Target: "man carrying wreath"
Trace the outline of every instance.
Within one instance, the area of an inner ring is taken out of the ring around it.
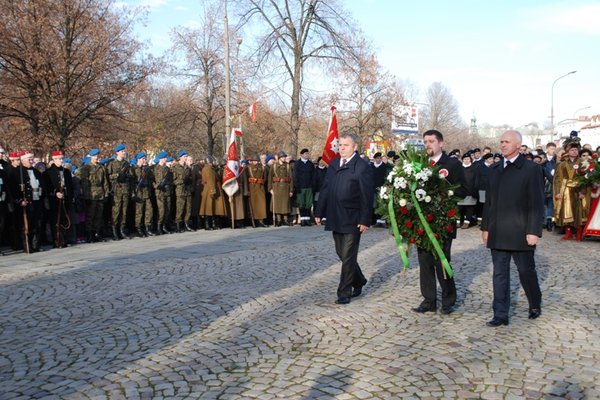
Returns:
[[[423,300],[420,305],[411,310],[418,313],[435,312],[437,308],[437,297],[436,274],[442,291],[442,314],[449,314],[453,312],[456,299],[456,289],[453,277],[448,276],[444,271],[441,260],[430,251],[418,247],[418,258],[420,273],[420,287]],[[443,151],[444,141],[442,133],[436,130],[428,130],[423,135],[424,146],[428,156],[431,167],[438,166],[440,175],[445,175],[447,181],[454,185],[460,185],[453,193],[458,197],[463,198],[468,194],[463,168],[460,162],[455,158],[450,157]],[[441,246],[446,258],[450,263],[451,257],[451,249],[452,239],[456,237],[456,224],[445,238],[440,238]]]

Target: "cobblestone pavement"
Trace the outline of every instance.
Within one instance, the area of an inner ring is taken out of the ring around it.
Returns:
[[[345,307],[334,304],[340,265],[334,254],[331,234],[316,226],[198,232],[79,246],[29,255],[0,257],[0,399],[137,399],[164,398],[217,399],[284,398],[293,399],[450,398],[517,399],[600,398],[600,274],[600,241],[561,242],[556,234],[546,234],[536,255],[543,294],[543,315],[537,320],[527,320],[527,304],[513,267],[513,307],[509,326],[489,329],[484,323],[491,318],[491,258],[476,229],[462,230],[452,249],[459,298],[457,312],[447,316],[438,313],[416,314],[409,309],[419,304],[418,271],[414,251],[409,271],[401,272],[393,241],[384,229],[373,229],[363,236],[359,260],[369,281],[361,296]]]

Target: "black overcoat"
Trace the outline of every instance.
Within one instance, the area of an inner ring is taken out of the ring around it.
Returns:
[[[544,208],[543,175],[540,166],[520,155],[513,163],[504,168],[504,161],[498,162],[490,166],[488,185],[486,189],[486,199],[481,227],[481,231],[489,231],[487,247],[491,249],[510,251],[526,251],[534,249],[527,244],[526,235],[531,234],[541,237],[544,218]]]

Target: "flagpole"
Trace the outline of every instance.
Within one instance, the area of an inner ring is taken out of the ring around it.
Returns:
[[[240,148],[240,161],[245,159],[244,152],[244,144],[243,135],[241,135],[239,136]],[[240,114],[239,117],[239,130],[243,132],[242,125],[242,115],[244,114]]]
[[[225,132],[223,135],[223,153],[225,159],[228,149],[226,136],[231,130],[230,105],[230,70],[229,47],[229,32],[227,10],[227,0],[224,0],[224,42],[225,54],[224,58],[225,64]]]

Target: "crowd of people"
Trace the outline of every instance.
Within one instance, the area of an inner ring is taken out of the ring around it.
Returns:
[[[212,157],[194,158],[183,149],[173,157],[163,150],[152,159],[144,152],[138,152],[129,159],[127,146],[118,143],[108,158],[102,158],[100,149],[91,149],[78,166],[60,151],[53,151],[47,161],[27,151],[7,153],[0,147],[0,246],[32,253],[52,246],[58,248],[81,243],[151,236],[181,232],[227,228],[312,225],[321,187],[324,182],[327,165],[320,157],[313,162],[308,149],[302,149],[298,160],[282,151],[272,155],[264,153],[246,157],[241,163],[243,167],[237,181],[240,189],[230,197],[222,188],[221,184],[226,161],[219,163]],[[573,238],[581,240],[598,196],[598,186],[581,188],[576,185],[576,166],[596,158],[600,150],[581,145],[575,136],[560,149],[553,143],[533,149],[521,145],[520,153],[543,167],[544,181],[546,229],[560,231],[565,240]],[[466,151],[454,148],[447,156],[460,160],[465,174],[466,194],[459,204],[459,226],[463,229],[477,226],[482,216],[488,182],[489,167],[502,159],[502,155],[485,146]],[[375,189],[381,186],[399,156],[394,150],[384,154],[377,152],[370,161]],[[387,226],[386,219],[374,214],[372,224],[379,228]]]

